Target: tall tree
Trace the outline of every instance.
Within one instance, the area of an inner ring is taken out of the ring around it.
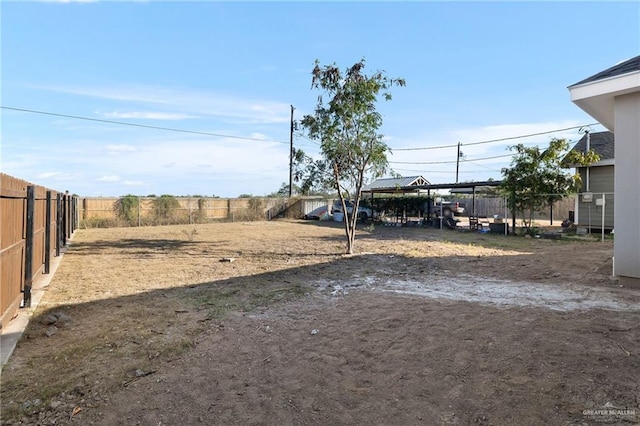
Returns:
[[[394,79],[387,77],[384,71],[377,71],[370,75],[364,74],[365,60],[361,60],[343,72],[335,64],[322,66],[317,59],[312,74],[312,89],[317,89],[323,92],[318,98],[314,113],[303,117],[302,124],[311,138],[319,141],[323,157],[329,167],[333,182],[340,199],[345,217],[344,223],[347,240],[346,250],[349,255],[353,253],[354,247],[357,213],[360,202],[361,189],[366,179],[380,177],[386,170],[388,163],[386,154],[389,149],[379,131],[383,119],[376,109],[378,96],[382,95],[385,100],[391,100],[391,94],[387,91],[393,86],[405,86],[405,79]],[[348,215],[345,200],[349,198],[353,199],[353,214]]]
[[[294,149],[294,160],[293,162],[294,172],[293,176],[294,182],[299,183],[299,190],[302,195],[327,195],[331,194],[335,195],[335,186],[329,163],[324,158],[318,159],[314,159],[308,156],[301,149]]]
[[[509,207],[513,212],[522,214],[522,219],[526,229],[530,229],[533,218],[533,213],[552,206],[555,202],[578,190],[581,180],[579,174],[570,174],[565,170],[569,167],[579,165],[587,165],[599,160],[598,155],[592,151],[585,153],[574,151],[567,153],[570,144],[564,139],[553,138],[546,150],[538,147],[526,147],[522,143],[508,148],[516,151],[509,168],[502,168],[503,179],[500,187],[509,200]]]

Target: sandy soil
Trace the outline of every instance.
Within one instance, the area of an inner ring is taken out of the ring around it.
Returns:
[[[149,425],[232,424],[459,425],[624,424],[640,422],[640,291],[621,287],[611,277],[612,241],[558,241],[430,229],[363,226],[357,238],[357,255],[343,256],[343,232],[337,223],[277,221],[164,227],[78,231],[34,318],[1,376],[1,424],[132,424]]]

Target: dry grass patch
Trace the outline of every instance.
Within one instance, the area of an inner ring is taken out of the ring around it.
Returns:
[[[552,264],[558,250],[574,251],[572,244],[581,244],[606,259],[606,249],[583,243],[548,242],[428,229],[370,227],[360,232],[356,242],[356,250],[367,254],[343,258],[344,234],[340,224],[284,221],[79,230],[11,360],[3,370],[1,396],[3,422],[46,423],[54,421],[62,424],[79,415],[76,409],[91,410],[106,405],[113,394],[181,359],[188,358],[203,337],[224,329],[226,316],[233,312],[257,312],[298,300],[311,300],[315,290],[308,285],[320,278],[329,280],[354,276],[404,274],[426,277],[431,273],[445,271],[452,274],[482,273],[516,279],[519,274],[532,278],[525,266],[544,259],[559,276],[541,275],[540,279],[565,279],[575,272],[562,272],[562,263]],[[46,334],[52,324],[42,324],[51,313],[63,313],[71,319],[48,338]]]

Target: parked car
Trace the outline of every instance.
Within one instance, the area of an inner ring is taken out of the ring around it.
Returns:
[[[373,218],[373,212],[370,208],[362,206],[358,206],[358,220],[363,221]],[[338,213],[342,213],[342,205],[340,200],[336,200],[333,205],[332,210],[332,214]],[[346,200],[345,204],[347,208],[347,212],[350,216],[353,212],[353,204],[350,200]]]
[[[442,208],[442,217],[454,216],[458,216],[464,214],[465,210],[465,205],[464,203],[449,201],[435,199],[432,203],[430,209],[431,212],[439,216]],[[427,208],[424,209],[427,210]]]

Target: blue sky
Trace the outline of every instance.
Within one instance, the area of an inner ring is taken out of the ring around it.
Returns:
[[[406,78],[407,87],[393,89],[393,100],[378,105],[385,118],[382,131],[394,153],[388,157],[394,170],[404,176],[422,175],[433,183],[455,182],[456,148],[405,150],[461,144],[465,160],[460,165],[459,181],[499,179],[501,168],[509,165],[510,158],[481,159],[509,154],[507,147],[520,142],[545,147],[553,136],[576,141],[582,135],[572,130],[495,143],[468,145],[476,142],[556,130],[595,122],[570,101],[567,86],[640,53],[640,2],[140,2],[1,2],[1,104],[5,107],[207,133],[203,135],[106,123],[1,109],[0,171],[57,190],[67,190],[83,196],[106,196],[159,194],[237,196],[243,193],[263,195],[276,191],[288,180],[290,104],[295,107],[295,120],[312,111],[319,93],[310,89],[313,61],[346,67],[365,57],[368,71],[385,70],[389,76]],[[317,156],[318,146],[296,132],[293,145]]]

